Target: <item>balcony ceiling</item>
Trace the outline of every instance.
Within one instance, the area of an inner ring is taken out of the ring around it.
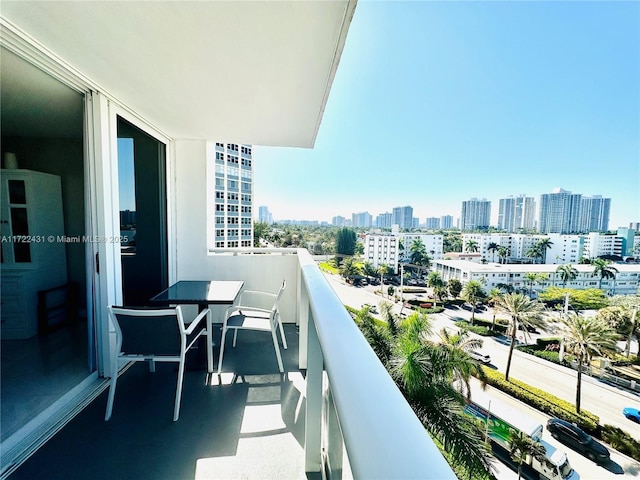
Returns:
[[[297,2],[137,1],[129,2],[37,1],[3,2],[1,15],[4,19],[36,40],[103,90],[174,138],[208,139],[264,145],[307,147],[313,146],[355,7],[355,0]]]

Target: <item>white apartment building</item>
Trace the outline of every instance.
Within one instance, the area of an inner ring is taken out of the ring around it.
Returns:
[[[535,215],[536,215],[534,198],[522,194],[516,197],[510,196],[499,200],[498,229],[510,232],[518,232],[519,230],[526,229],[530,230],[535,228]]]
[[[225,144],[217,142],[208,148],[208,160],[207,176],[209,180],[207,192],[207,242],[208,248],[226,248],[253,247],[253,223],[252,219],[253,193],[252,146],[229,143]]]
[[[596,232],[592,232],[584,236],[584,251],[583,256],[586,258],[593,258],[605,255],[614,255],[622,257],[624,254],[624,248],[625,238],[617,235],[607,235]]]
[[[556,272],[557,266],[546,264],[483,264],[459,260],[434,260],[432,264],[432,269],[440,273],[444,280],[448,281],[454,278],[459,280],[464,284],[472,280],[480,281],[486,294],[493,288],[499,288],[506,285],[519,290],[539,292],[550,286],[565,287]],[[609,294],[635,294],[640,286],[640,265],[634,264],[612,264],[618,270],[615,279],[601,281],[601,288]],[[599,277],[593,275],[593,266],[586,264],[574,264],[573,267],[579,272],[576,280],[566,283],[566,288],[578,289],[599,288],[600,281]],[[548,280],[531,284],[524,278],[529,273],[546,274]]]
[[[402,233],[399,236],[403,244],[404,248],[402,255],[403,260],[408,260],[411,255],[410,247],[414,240],[418,239],[421,240],[425,247],[426,253],[429,255],[430,259],[443,259],[443,235],[421,234]]]
[[[365,236],[364,249],[364,260],[370,262],[376,268],[383,264],[390,266],[394,273],[398,273],[399,251],[399,237],[395,235],[383,234],[368,234]]]
[[[490,226],[491,208],[491,202],[484,198],[483,199],[471,198],[470,200],[462,202],[460,225],[460,230],[471,230],[486,229]]]

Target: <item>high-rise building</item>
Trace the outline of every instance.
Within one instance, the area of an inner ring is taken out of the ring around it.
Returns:
[[[366,228],[371,227],[372,220],[372,216],[367,212],[363,212],[359,213],[352,213],[352,227],[362,227]]]
[[[582,194],[573,194],[560,188],[556,188],[551,194],[542,194],[540,200],[538,229],[540,233],[559,233],[563,234],[576,233],[580,232],[580,210]]]
[[[405,206],[401,207],[397,207],[393,208],[392,215],[392,224],[396,224],[399,225],[400,229],[411,229],[413,226],[413,208],[410,206]]]
[[[499,200],[498,229],[504,230],[510,232],[517,232],[524,229],[529,230],[535,228],[535,199],[522,194],[516,197],[510,196]]]
[[[263,223],[272,224],[273,222],[273,217],[267,206],[260,206],[259,208],[258,221]]]
[[[580,194],[573,194],[562,189],[555,189],[552,194],[541,194],[538,229],[542,233],[560,233],[564,234],[579,233],[588,233],[594,231],[608,231],[610,204],[612,200],[598,196],[584,197]]]
[[[334,226],[344,226],[345,222],[345,217],[341,216],[334,216],[332,219],[332,223],[330,223]]]
[[[253,246],[253,223],[252,218],[253,192],[252,149],[251,145],[215,143],[211,145],[208,166],[208,174],[213,174],[215,181],[214,188],[208,192],[208,207],[209,223],[207,243],[209,247],[224,248],[247,247]]]
[[[588,233],[591,232],[604,232],[608,230],[609,224],[609,216],[611,199],[597,195],[589,197],[584,195],[581,200],[580,213],[580,222],[579,226],[580,232]]]
[[[453,216],[449,215],[446,215],[441,217],[440,222],[440,228],[444,229],[448,229],[453,228]]]
[[[470,200],[462,202],[462,208],[460,225],[460,229],[464,231],[475,230],[487,230],[490,224],[491,208],[491,202],[483,198],[484,199],[471,198]]]
[[[428,229],[439,229],[440,227],[441,219],[437,217],[428,217],[427,219],[426,217],[425,227]]]
[[[391,228],[392,224],[392,214],[387,212],[388,213],[384,213],[380,214],[376,217],[375,226],[378,228]]]

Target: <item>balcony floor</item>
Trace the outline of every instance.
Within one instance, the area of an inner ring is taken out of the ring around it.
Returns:
[[[279,375],[270,335],[263,332],[239,332],[237,346],[234,350],[228,337],[221,385],[216,374],[209,378],[205,370],[188,370],[185,374],[180,418],[176,423],[172,421],[177,369],[176,364],[156,364],[156,373],[150,373],[146,364],[136,363],[119,377],[112,418],[104,422],[107,389],[10,476],[11,480],[40,478],[55,479],[152,479],[156,480],[211,479],[309,479],[304,470],[304,420],[305,416],[304,377],[298,368],[298,333],[295,325],[286,325],[285,330],[289,348],[282,351],[286,373]],[[215,358],[217,363],[220,329],[216,325]]]

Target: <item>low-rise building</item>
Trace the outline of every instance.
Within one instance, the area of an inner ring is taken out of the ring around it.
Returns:
[[[464,284],[472,280],[476,280],[482,283],[486,293],[492,289],[507,286],[520,290],[539,292],[550,286],[565,287],[575,289],[600,288],[610,295],[617,294],[634,294],[639,290],[640,264],[611,264],[617,271],[614,279],[601,279],[593,274],[594,266],[587,264],[578,264],[572,265],[578,273],[577,277],[565,285],[556,271],[558,265],[544,264],[501,264],[491,263],[485,264],[461,260],[433,260],[432,269],[440,273],[444,280],[448,281],[454,278],[459,280]],[[531,283],[526,277],[528,273],[533,273],[547,276],[546,280]]]
[[[364,259],[372,264],[376,268],[383,264],[390,266],[395,274],[398,272],[399,251],[399,237],[395,235],[374,234],[372,235],[366,235],[364,246]]]

